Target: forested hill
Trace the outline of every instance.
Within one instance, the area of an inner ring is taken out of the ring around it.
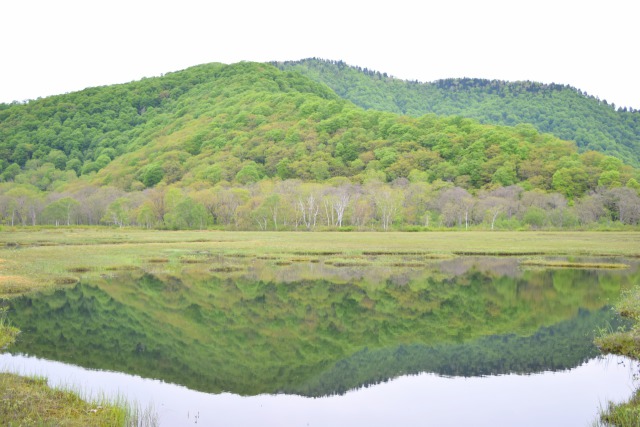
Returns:
[[[273,64],[284,70],[296,70],[313,79],[327,84],[339,95],[364,108],[418,116],[428,113],[440,115],[457,115],[476,119],[483,123],[514,125],[521,123],[532,123],[539,132],[549,132],[562,139],[575,141],[581,151],[592,150],[607,153],[635,166],[640,166],[640,111],[618,107],[567,85],[475,79],[446,79],[428,83],[400,80],[379,72],[348,65],[341,61],[327,61],[314,58]]]
[[[138,190],[158,184],[207,182],[212,185],[222,181],[245,184],[267,178],[292,178],[320,182],[337,177],[345,177],[360,182],[373,177],[383,182],[401,178],[417,180],[454,182],[464,188],[475,189],[524,183],[525,187],[563,191],[571,198],[596,188],[603,173],[622,186],[637,173],[602,155],[577,156],[575,145],[536,131],[529,124],[511,127],[484,125],[468,118],[427,115],[418,118],[362,109],[340,98],[326,86],[297,73],[283,72],[268,64],[240,63],[231,65],[211,64],[127,84],[88,89],[80,92],[33,101],[23,105],[4,106],[0,113],[0,150],[4,180],[32,184],[45,192],[79,176],[94,184],[115,186],[127,190]]]
[[[550,206],[565,209],[568,201],[592,200],[591,195],[599,191],[594,217],[635,223],[640,222],[639,171],[616,158],[592,151],[580,154],[575,144],[538,131],[524,123],[512,127],[483,124],[461,116],[441,117],[431,114],[415,117],[364,109],[342,98],[325,85],[294,71],[284,71],[264,63],[240,63],[231,65],[209,64],[131,83],[87,89],[83,91],[18,104],[0,105],[0,221],[6,224],[138,223],[150,226],[188,228],[222,224],[229,228],[296,229],[303,226],[312,230],[321,220],[328,226],[342,227],[344,214],[355,228],[388,228],[395,223],[422,224],[437,214],[440,224],[481,224],[487,217],[487,208],[478,209],[474,220],[468,204],[496,191],[501,201],[535,200],[538,215]],[[505,210],[501,206],[490,215],[492,225]],[[619,208],[616,201],[632,201],[633,209]],[[321,214],[319,200],[326,200]],[[525,215],[528,204],[518,211]],[[528,199],[520,193],[531,192]]]

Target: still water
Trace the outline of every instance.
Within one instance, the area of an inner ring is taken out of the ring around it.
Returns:
[[[17,344],[0,359],[0,369],[45,375],[55,384],[77,387],[87,393],[118,393],[155,409],[162,425],[379,425],[589,425],[606,401],[629,399],[637,366],[622,358],[601,358],[592,343],[594,331],[620,325],[609,306],[618,298],[622,289],[638,282],[638,266],[622,271],[522,269],[517,259],[462,258],[424,263],[409,260],[389,264],[378,258],[365,267],[337,265],[320,261],[275,265],[268,260],[218,259],[215,265],[155,266],[88,278],[74,287],[14,300],[10,316],[23,331]]]
[[[115,372],[90,370],[58,362],[5,354],[0,356],[0,366],[15,372],[48,375],[50,385],[74,386],[82,390],[129,398],[136,401],[144,408],[153,408],[163,426],[201,425],[208,426],[393,426],[588,426],[596,418],[598,409],[609,401],[619,402],[628,399],[635,386],[631,376],[639,367],[620,357],[597,358],[570,370],[524,375],[505,375],[482,377],[445,377],[426,373],[413,376],[403,376],[375,386],[351,391],[344,395],[319,398],[308,398],[295,395],[262,395],[246,397],[228,393],[212,394],[195,391],[182,386]]]

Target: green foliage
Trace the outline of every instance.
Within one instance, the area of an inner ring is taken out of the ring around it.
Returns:
[[[626,187],[631,188],[637,191],[640,196],[640,183],[634,178],[632,178],[626,183]]]
[[[541,228],[545,223],[546,219],[546,215],[544,210],[539,207],[533,206],[526,211],[524,215],[523,222],[527,225],[531,226],[533,228]]]
[[[101,221],[108,224],[112,224],[121,227],[129,224],[130,218],[130,201],[126,198],[122,197],[117,199],[109,205]]]
[[[586,226],[600,221],[617,220],[632,225],[640,223],[635,197],[625,205],[620,196],[597,193],[622,188],[639,189],[640,172],[614,157],[590,151],[580,154],[579,146],[539,131],[532,125],[518,122],[512,127],[492,125],[461,116],[439,117],[432,113],[416,117],[364,109],[338,97],[349,92],[330,88],[297,72],[283,71],[269,64],[242,63],[230,65],[210,64],[128,84],[104,87],[13,105],[0,110],[0,177],[7,185],[0,189],[0,217],[6,224],[77,223],[135,224],[147,227],[200,228],[212,225],[238,229],[315,229],[347,226],[385,230],[410,226],[463,226],[550,227]],[[311,61],[285,67],[320,69],[314,79],[336,66],[346,88],[353,84],[363,89],[374,80],[381,90],[388,86],[400,92],[379,98],[382,106],[389,100],[404,105],[402,112],[418,115],[417,101],[408,95],[424,87],[336,64]],[[536,93],[565,94],[566,88],[529,85],[519,91],[503,83],[453,81],[439,85],[455,90],[461,104],[465,99],[462,93],[484,99],[483,89],[495,87],[495,93],[513,101]],[[181,191],[181,214],[165,217],[178,203],[167,209],[147,190],[160,185]],[[541,190],[533,207],[546,213],[524,217],[531,204],[518,204],[519,195],[506,189],[515,186],[528,191]],[[70,196],[81,205],[65,220],[53,202]],[[344,201],[338,203],[331,183],[340,181],[349,184]],[[44,193],[27,199],[11,192],[11,188],[28,187]],[[439,196],[446,188],[457,187],[458,199],[445,201]],[[273,193],[279,196],[278,206],[260,207]],[[511,195],[494,198],[485,195],[502,189]],[[427,211],[434,213],[437,224],[428,224]],[[569,201],[555,201],[558,193]],[[570,209],[572,204],[591,211]],[[104,190],[108,197],[97,196]]]
[[[251,161],[244,165],[242,169],[236,174],[235,179],[238,183],[245,184],[256,182],[261,179],[261,174],[258,166],[255,162]]]
[[[418,118],[365,110],[341,99],[326,86],[296,72],[284,72],[268,64],[242,63],[233,65],[209,64],[129,84],[97,88],[10,106],[0,111],[0,152],[9,163],[1,174],[6,182],[20,177],[46,190],[68,184],[71,175],[55,174],[56,170],[75,171],[85,185],[113,185],[128,191],[161,183],[189,186],[199,179],[214,184],[223,181],[243,185],[270,178],[324,181],[336,177],[347,177],[357,182],[366,181],[373,171],[388,181],[422,173],[422,180],[455,182],[469,190],[522,183],[532,188],[561,190],[571,199],[597,187],[597,179],[587,179],[607,171],[603,183],[618,171],[622,185],[638,173],[611,156],[587,165],[574,145],[538,132],[533,126],[521,123],[513,128],[488,125],[458,116],[451,117],[423,116]],[[416,89],[423,87],[334,64],[310,61],[286,67],[312,69],[315,65],[325,71],[337,66],[349,85],[375,80],[383,87]],[[407,105],[403,113],[415,113],[408,96],[390,97]],[[466,88],[468,83],[452,83],[448,86]],[[522,93],[537,92],[535,84]],[[479,89],[484,85],[477,82],[468,87]]]
[[[326,84],[340,96],[364,108],[417,116],[429,113],[441,115],[458,115],[476,119],[481,122],[509,126],[531,124],[528,130],[550,133],[562,139],[575,141],[581,151],[594,150],[604,152],[635,166],[640,166],[640,112],[625,107],[616,110],[615,106],[572,87],[558,84],[546,84],[527,81],[517,82],[465,78],[440,80],[429,83],[400,80],[379,72],[350,66],[341,61],[327,61],[313,58],[299,61],[278,62],[273,64],[284,70],[294,70],[316,81]]]
[[[559,169],[553,174],[552,181],[552,185],[554,189],[565,196],[570,199],[580,196],[587,190],[589,177],[587,173],[583,168],[577,167],[571,167],[569,168],[563,168]]]
[[[598,185],[605,187],[616,187],[621,185],[620,173],[616,170],[604,170],[601,174],[598,180]]]
[[[165,223],[168,228],[173,229],[202,229],[207,227],[209,216],[204,206],[195,202],[190,198],[186,197],[179,201],[165,216]]]
[[[146,187],[152,187],[159,183],[163,179],[164,175],[164,171],[161,165],[157,163],[153,163],[145,168],[142,173],[141,180]]]
[[[20,166],[16,163],[12,163],[6,168],[2,174],[2,180],[5,181],[13,181],[15,178],[20,172]]]
[[[74,210],[77,210],[80,205],[78,201],[70,197],[65,197],[48,204],[42,213],[43,221],[46,223],[58,225],[71,225],[74,214]]]

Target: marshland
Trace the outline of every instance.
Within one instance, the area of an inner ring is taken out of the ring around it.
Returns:
[[[14,341],[0,357],[2,369],[25,377],[3,374],[2,380],[40,388],[48,382],[88,401],[78,412],[131,424],[131,407],[156,408],[139,423],[170,425],[198,421],[207,424],[294,424],[301,420],[323,424],[343,419],[346,410],[360,415],[363,422],[398,419],[456,423],[468,421],[435,409],[447,407],[445,390],[452,390],[476,414],[475,425],[506,425],[517,421],[500,414],[499,404],[478,404],[478,393],[516,394],[522,397],[514,404],[531,423],[598,422],[611,401],[619,403],[631,397],[636,354],[626,351],[627,358],[604,356],[593,340],[635,331],[633,324],[618,315],[613,306],[628,301],[640,278],[640,236],[633,232],[445,232],[407,233],[156,231],[130,229],[57,227],[37,229],[6,229],[0,235],[0,288],[4,310],[2,325]],[[290,416],[277,418],[269,412],[249,421],[245,414],[258,407],[290,411]],[[435,399],[427,414],[411,404],[416,393]],[[594,381],[590,387],[575,387],[583,381]],[[402,395],[403,403],[385,404]],[[543,410],[528,411],[531,402]],[[12,420],[6,407],[0,416]],[[366,407],[379,400],[375,410]],[[123,396],[117,389],[132,390]],[[32,420],[33,412],[21,415]],[[118,376],[104,381],[103,375]]]

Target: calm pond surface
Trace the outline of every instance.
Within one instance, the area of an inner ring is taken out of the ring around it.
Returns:
[[[14,300],[9,317],[23,331],[11,354],[0,355],[0,369],[48,376],[51,383],[77,387],[87,393],[118,393],[155,409],[162,425],[368,425],[589,425],[605,402],[629,399],[634,388],[632,377],[638,367],[623,358],[601,358],[592,343],[594,333],[601,328],[617,328],[621,323],[610,308],[623,290],[638,282],[640,275],[636,262],[624,270],[522,269],[517,258],[457,258],[449,260],[395,259],[392,263],[374,255],[361,263],[303,259],[286,264],[265,259],[219,258],[212,262],[175,265],[153,265],[86,278],[76,286]]]

